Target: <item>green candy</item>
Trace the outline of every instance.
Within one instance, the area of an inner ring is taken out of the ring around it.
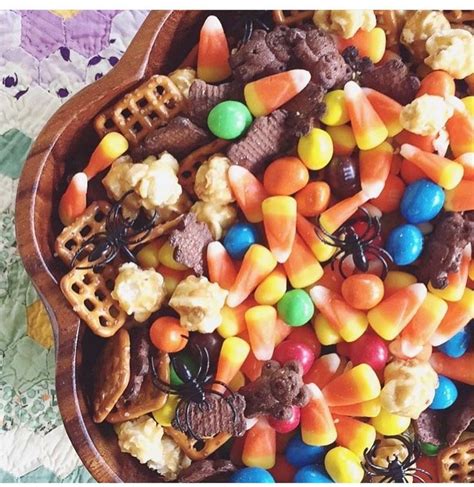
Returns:
[[[311,319],[314,313],[314,305],[308,293],[300,289],[295,289],[285,293],[285,294],[277,304],[278,315],[284,322],[290,326],[297,327],[304,325]]]
[[[249,127],[252,122],[252,116],[245,104],[235,101],[225,101],[216,105],[210,112],[207,119],[209,130],[217,137],[227,140],[235,139],[242,135]]]
[[[196,373],[198,368],[196,363],[190,355],[186,353],[179,354],[179,358],[190,370],[192,374]],[[174,386],[183,384],[183,382],[178,376],[173,366],[170,363],[170,385]]]
[[[422,443],[420,444],[420,448],[423,454],[427,456],[436,456],[440,449],[440,446],[427,442],[426,443]]]

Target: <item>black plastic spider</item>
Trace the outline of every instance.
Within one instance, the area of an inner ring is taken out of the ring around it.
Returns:
[[[424,479],[417,475],[419,473],[425,474],[430,479],[432,479],[431,474],[425,470],[414,466],[421,453],[418,440],[413,441],[405,435],[398,435],[394,436],[389,436],[385,437],[399,440],[406,448],[408,453],[406,458],[401,462],[396,454],[393,460],[387,457],[388,467],[381,467],[373,463],[373,459],[377,448],[381,440],[376,440],[370,449],[364,450],[364,458],[365,462],[363,466],[365,473],[371,478],[377,476],[382,476],[379,482],[398,483],[408,483],[408,476],[412,477],[422,483],[426,483]]]
[[[272,25],[271,15],[271,11],[243,11],[239,16],[239,21],[243,27],[243,34],[239,42],[238,46],[245,44],[248,42],[255,28],[264,29],[262,30],[269,31]]]
[[[213,376],[209,373],[210,367],[210,357],[207,349],[193,344],[190,348],[197,353],[199,360],[198,369],[195,374],[184,361],[174,354],[170,354],[170,358],[171,364],[178,378],[184,383],[172,386],[161,380],[156,370],[155,364],[152,355],[150,355],[150,366],[152,374],[152,383],[159,389],[169,394],[179,396],[179,401],[175,415],[177,426],[180,431],[185,431],[197,441],[202,439],[199,435],[194,432],[191,422],[191,404],[196,403],[201,411],[209,411],[209,405],[208,398],[213,395],[225,401],[231,409],[234,422],[237,414],[231,398],[234,397],[234,392],[224,383],[220,381],[212,380]],[[230,394],[229,396],[209,388],[214,384],[218,384],[223,386]],[[182,408],[185,420],[185,424],[181,424],[181,412]]]
[[[92,269],[96,272],[100,272],[107,264],[111,262],[120,254],[128,261],[136,262],[135,257],[129,248],[129,246],[138,244],[144,241],[148,236],[157,223],[159,213],[155,212],[151,218],[145,217],[140,214],[135,218],[124,218],[122,210],[125,200],[134,190],[125,193],[119,201],[114,204],[106,216],[105,231],[97,233],[93,235],[84,241],[72,260],[71,267],[86,258],[90,265],[81,265],[77,269]]]
[[[363,272],[368,272],[368,255],[374,256],[382,263],[383,267],[382,278],[385,277],[388,271],[388,262],[392,262],[392,257],[385,249],[373,244],[376,238],[380,235],[381,229],[381,223],[379,218],[371,216],[365,208],[362,207],[358,209],[364,213],[364,216],[355,218],[348,221],[339,228],[334,234],[330,234],[320,225],[316,229],[316,233],[319,239],[327,245],[335,247],[339,249],[331,258],[331,268],[334,269],[335,260],[339,257],[339,271],[344,278],[347,278],[343,270],[343,262],[352,255],[355,267]],[[360,222],[364,222],[368,226],[360,237],[354,228],[354,224]]]

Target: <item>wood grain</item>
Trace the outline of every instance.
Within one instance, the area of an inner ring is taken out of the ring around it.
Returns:
[[[87,402],[91,383],[90,370],[103,343],[102,339],[92,335],[71,309],[58,287],[58,282],[65,270],[61,261],[53,256],[54,241],[60,230],[57,213],[58,200],[65,186],[67,177],[84,166],[98,140],[90,122],[104,108],[155,73],[166,73],[179,65],[197,41],[205,13],[200,11],[156,11],[150,13],[119,63],[104,77],[76,94],[53,115],[36,139],[24,167],[19,183],[16,204],[16,229],[18,248],[25,266],[47,310],[53,326],[56,349],[56,386],[59,406],[67,432],[82,461],[97,481],[104,482],[160,482],[161,478],[129,455],[120,453],[114,431],[110,425],[97,425],[92,422]],[[96,183],[89,195],[91,200],[97,197],[100,184]]]

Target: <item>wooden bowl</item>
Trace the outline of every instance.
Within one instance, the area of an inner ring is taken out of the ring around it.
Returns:
[[[53,115],[36,139],[24,167],[19,183],[16,205],[16,228],[18,247],[25,266],[48,312],[53,328],[56,350],[56,386],[59,406],[67,432],[82,461],[98,482],[161,482],[162,478],[129,455],[120,452],[114,431],[109,424],[97,425],[92,421],[88,406],[88,395],[92,381],[89,372],[104,341],[91,333],[73,311],[61,292],[58,283],[66,270],[63,264],[53,256],[54,241],[61,228],[57,213],[58,200],[64,190],[66,176],[82,169],[99,139],[92,128],[92,120],[105,107],[155,73],[167,73],[177,67],[197,41],[199,30],[206,15],[204,11],[156,11],[149,14],[121,60],[112,71],[74,96]],[[91,202],[97,193],[91,192]]]

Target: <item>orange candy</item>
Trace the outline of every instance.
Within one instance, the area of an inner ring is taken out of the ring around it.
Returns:
[[[377,305],[383,299],[384,293],[384,288],[382,280],[377,276],[373,274],[356,274],[349,277],[343,282],[341,291],[344,298],[348,304],[357,309],[364,310],[370,309]]]
[[[453,211],[458,212],[474,210],[474,182],[469,180],[462,180],[456,187],[445,192],[446,200],[445,198],[444,208],[448,211]]]
[[[60,220],[65,226],[69,225],[86,210],[87,202],[87,197],[88,179],[86,173],[81,172],[74,175],[60,200],[58,209]]]
[[[427,152],[434,152],[434,148],[433,143],[436,137],[435,136],[427,135],[426,136],[415,134],[404,130],[395,137],[396,142],[400,145],[405,144],[410,144],[415,146]]]
[[[266,418],[260,416],[255,424],[246,434],[242,454],[242,462],[249,467],[258,467],[266,469],[270,469],[275,465],[276,457],[276,432],[269,424]]]
[[[292,195],[305,187],[309,179],[309,173],[307,167],[296,157],[288,156],[277,159],[270,164],[265,171],[263,181],[265,190],[271,195]]]
[[[431,355],[430,363],[437,373],[458,381],[474,386],[474,352],[468,352],[457,358],[450,357],[440,352],[436,352]]]
[[[378,198],[385,187],[385,183],[390,172],[393,152],[392,146],[388,142],[384,142],[371,150],[361,150],[359,153],[359,166],[361,185],[363,191],[371,198]]]
[[[403,106],[391,98],[375,90],[368,88],[362,88],[372,106],[384,123],[388,131],[390,137],[393,137],[402,131],[402,127],[399,120]]]
[[[150,330],[150,339],[154,346],[166,353],[175,353],[185,348],[187,343],[189,334],[188,330],[181,326],[178,319],[171,317],[165,316],[159,318],[152,323]]]
[[[377,198],[371,200],[371,203],[374,205],[384,213],[389,213],[398,209],[405,190],[405,184],[401,178],[395,175],[389,174],[385,183],[385,187]]]
[[[472,181],[474,180],[474,152],[468,152],[456,158],[456,162],[459,162],[464,168],[464,179]]]
[[[231,288],[237,275],[237,270],[235,265],[225,248],[219,241],[214,241],[209,244],[207,248],[207,260],[210,282],[217,282],[221,288],[228,290]]]
[[[446,72],[441,70],[436,70],[428,74],[422,81],[419,89],[416,95],[417,98],[425,94],[446,98],[446,97],[455,95],[455,83],[453,77]]]
[[[297,209],[299,213],[305,217],[313,217],[318,215],[327,208],[331,192],[330,187],[325,181],[315,181],[309,183],[302,189],[297,192],[295,196],[295,199],[297,203]]]
[[[453,101],[456,100],[456,104],[453,115],[446,123],[446,129],[449,135],[449,144],[454,157],[458,157],[465,153],[472,152],[474,151],[474,117],[470,115],[470,114],[460,100],[453,97]]]
[[[410,184],[418,180],[426,178],[425,173],[419,168],[415,164],[408,160],[403,158],[402,161],[400,171],[400,175],[403,180],[406,184]]]
[[[331,353],[322,356],[315,361],[310,369],[303,378],[305,383],[315,383],[319,388],[323,388],[336,377],[343,373],[347,364],[347,360],[336,353]]]

